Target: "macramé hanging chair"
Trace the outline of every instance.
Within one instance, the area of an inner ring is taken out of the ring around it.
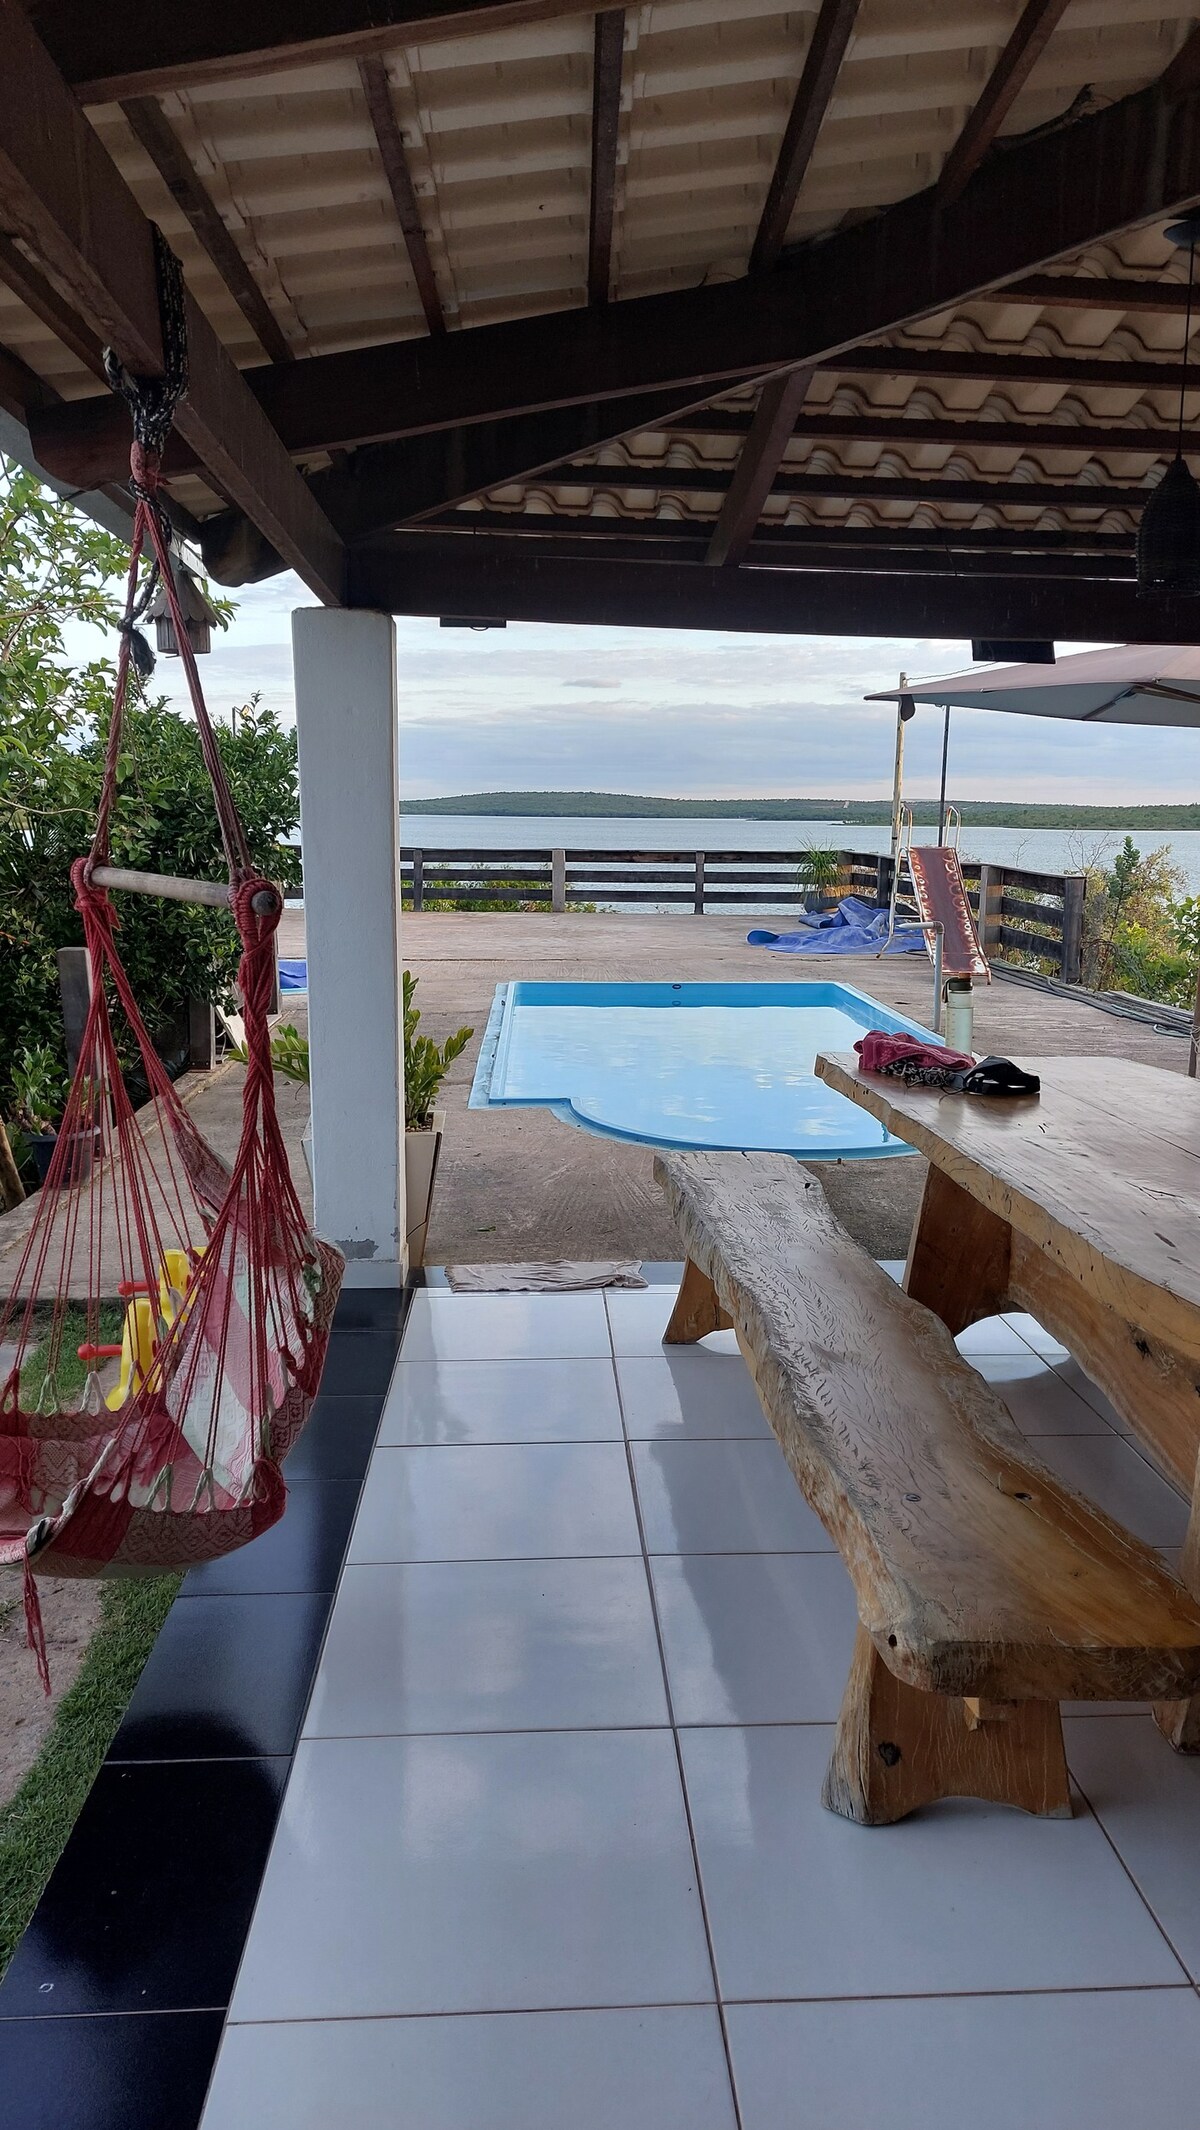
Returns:
[[[71,869],[89,960],[92,994],[80,1054],[47,1177],[9,1294],[0,1303],[0,1350],[11,1356],[0,1386],[0,1564],[23,1568],[29,1638],[48,1684],[35,1575],[99,1577],[153,1574],[221,1557],[259,1535],[282,1516],[287,1495],[279,1467],[300,1433],[318,1387],[344,1264],[339,1252],[313,1235],[294,1188],[275,1106],[268,1025],[281,894],[254,869],[207,712],[169,561],[169,530],[154,499],[160,454],[185,365],[176,334],[174,379],[148,411],[143,387],[119,374],[134,411],[133,483],[138,499],[101,803],[91,851]],[[239,973],[248,1054],[239,1143],[230,1167],[206,1144],[153,1048],[119,957],[117,913],[103,880],[109,854],[135,620],[159,579],[171,611],[228,861],[232,912],[243,945]],[[151,1094],[135,1113],[122,1073],[116,1029],[122,1026]],[[57,1381],[69,1334],[86,1368],[83,1391],[66,1400]],[[101,1338],[100,1304],[117,1298],[126,1306],[120,1346]],[[160,251],[160,289],[179,298],[165,246]],[[139,598],[139,562],[147,542],[156,568]]]

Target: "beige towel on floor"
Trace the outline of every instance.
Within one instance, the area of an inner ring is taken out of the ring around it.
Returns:
[[[609,1287],[644,1288],[647,1284],[641,1273],[639,1261],[605,1261],[593,1262],[560,1261],[505,1264],[447,1265],[446,1278],[454,1291],[484,1293],[582,1291]]]

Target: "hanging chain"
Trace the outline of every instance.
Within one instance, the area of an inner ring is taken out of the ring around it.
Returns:
[[[105,377],[129,408],[134,434],[129,485],[137,501],[124,615],[119,624],[123,639],[106,753],[105,774],[89,866],[106,858],[116,787],[128,669],[130,662],[144,679],[153,668],[153,654],[136,627],[161,581],[191,699],[202,753],[212,786],[218,821],[231,880],[240,881],[253,873],[247,841],[205,704],[194,655],[181,610],[171,563],[172,527],[158,496],[162,457],[178,405],[188,386],[188,364],[184,284],[181,266],[157,227],[152,227],[163,358],[162,377],[133,376],[110,347],[104,351]],[[148,539],[150,569],[144,586],[138,587],[139,564]]]

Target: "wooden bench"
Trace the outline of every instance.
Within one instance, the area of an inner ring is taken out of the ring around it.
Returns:
[[[1036,1459],[993,1389],[963,1360],[943,1324],[902,1290],[839,1226],[813,1176],[787,1155],[691,1152],[657,1156],[655,1167],[689,1260],[665,1342],[689,1342],[732,1324],[770,1422],[799,1486],[835,1542],[854,1583],[861,1623],[822,1799],[831,1810],[864,1824],[888,1823],[937,1798],[967,1794],[1058,1817],[1072,1811],[1058,1704],[1062,1699],[1178,1700],[1200,1689],[1200,1608],[1151,1550],[1051,1475]]]

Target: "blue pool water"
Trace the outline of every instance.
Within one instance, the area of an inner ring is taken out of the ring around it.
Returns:
[[[634,984],[516,982],[498,986],[469,1102],[473,1108],[545,1107],[562,1120],[602,1135],[660,1146],[785,1151],[811,1159],[875,1158],[912,1151],[872,1117],[824,1085],[812,1071],[816,1052],[849,1049],[867,1028],[913,1033],[934,1042],[927,1031],[850,986],[836,983]]]

